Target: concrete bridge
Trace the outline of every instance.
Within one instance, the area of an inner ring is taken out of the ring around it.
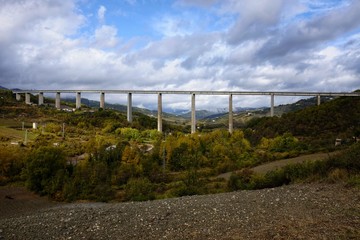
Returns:
[[[229,132],[233,133],[233,95],[266,95],[270,96],[270,116],[274,116],[274,100],[275,96],[312,96],[317,97],[317,104],[320,105],[321,96],[336,97],[360,97],[360,92],[292,92],[270,91],[261,92],[253,91],[175,91],[141,90],[15,90],[16,98],[19,102],[21,99],[21,94],[25,95],[25,104],[31,104],[30,98],[30,94],[38,94],[38,104],[40,105],[44,104],[44,93],[55,93],[55,106],[57,109],[61,109],[60,103],[61,97],[61,93],[71,93],[76,94],[76,109],[81,109],[81,93],[100,93],[100,108],[105,109],[105,94],[127,94],[127,121],[132,123],[132,94],[154,94],[158,95],[158,131],[162,132],[162,95],[165,94],[191,95],[191,133],[196,133],[195,96],[198,95],[225,95],[229,96]]]

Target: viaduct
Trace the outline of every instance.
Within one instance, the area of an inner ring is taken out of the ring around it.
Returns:
[[[100,108],[105,108],[105,94],[127,94],[127,121],[132,123],[132,94],[157,94],[158,98],[158,131],[162,133],[162,95],[165,94],[186,94],[191,96],[191,133],[196,133],[195,96],[198,95],[225,95],[229,96],[229,132],[233,133],[233,95],[266,95],[270,96],[270,116],[274,116],[274,100],[275,96],[312,96],[317,97],[317,104],[320,105],[321,96],[344,97],[360,97],[360,92],[282,92],[270,91],[266,92],[244,91],[168,91],[146,90],[16,90],[12,91],[16,94],[16,100],[21,101],[21,94],[25,95],[25,104],[31,104],[30,98],[30,94],[38,94],[38,104],[40,105],[44,104],[44,93],[55,93],[55,106],[57,109],[61,109],[60,102],[60,97],[61,93],[72,93],[76,94],[76,109],[81,109],[81,93],[100,93]]]

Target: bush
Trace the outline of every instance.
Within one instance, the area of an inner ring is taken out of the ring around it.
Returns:
[[[32,152],[29,156],[26,162],[25,177],[26,175],[26,184],[29,189],[33,191],[42,195],[54,195],[57,191],[61,191],[63,186],[64,180],[66,174],[66,161],[65,156],[63,152],[60,148],[48,147],[40,147]]]
[[[360,142],[351,146],[348,150],[344,151],[344,152],[332,157],[328,160],[328,163],[329,167],[338,168],[342,168],[347,170],[353,173],[359,173],[360,171]]]
[[[254,176],[254,172],[250,169],[245,168],[245,169],[242,170],[236,173],[232,173],[229,180],[228,187],[232,190],[239,190],[239,189],[243,190],[248,189],[252,189],[254,188],[252,180],[253,176]]]
[[[309,180],[313,181],[316,179],[322,179],[332,183],[348,181],[349,185],[357,185],[359,181],[358,178],[360,170],[360,143],[355,144],[346,151],[333,157],[323,161],[310,161],[300,164],[294,164],[288,165],[283,168],[269,172],[264,175],[259,175],[248,169],[244,169],[236,174],[232,174],[228,183],[228,187],[232,190],[245,189],[258,189],[276,187],[286,184],[293,183],[297,181],[304,181]]]
[[[155,199],[155,195],[153,191],[154,190],[154,186],[150,181],[149,179],[145,178],[131,178],[125,186],[125,199],[129,201],[142,201],[151,200]]]
[[[3,147],[0,151],[0,185],[4,185],[9,182],[16,181],[21,179],[21,172],[25,164],[25,160],[26,158],[25,156],[27,151],[19,147]]]

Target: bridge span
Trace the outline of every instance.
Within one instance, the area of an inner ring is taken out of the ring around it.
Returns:
[[[195,95],[225,95],[229,96],[229,132],[233,133],[233,95],[266,95],[270,96],[270,116],[274,116],[274,102],[275,96],[312,96],[317,97],[317,104],[320,105],[321,101],[321,96],[334,97],[360,97],[360,92],[296,92],[274,91],[180,91],[158,90],[15,90],[12,92],[16,94],[16,98],[19,102],[21,99],[21,94],[25,95],[25,104],[31,104],[30,98],[30,94],[38,94],[38,105],[44,105],[44,93],[55,93],[55,106],[57,109],[61,109],[60,100],[61,102],[61,93],[71,93],[76,94],[76,109],[81,109],[81,93],[100,93],[100,108],[105,109],[105,94],[127,94],[127,121],[132,123],[132,94],[158,94],[158,131],[162,132],[162,94],[191,95],[191,133],[196,133],[196,120]]]

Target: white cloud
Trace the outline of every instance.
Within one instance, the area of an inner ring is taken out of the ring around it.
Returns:
[[[94,38],[94,45],[99,48],[112,48],[116,47],[119,42],[119,40],[117,37],[117,30],[115,27],[106,25],[102,25],[102,26],[98,28],[95,31]]]
[[[218,1],[220,0],[179,0],[175,2],[175,3],[181,6],[195,6],[208,7],[212,5]]]
[[[161,12],[144,20],[144,28],[150,29],[155,26],[160,36],[135,36],[127,42],[121,36],[125,28],[119,28],[110,17],[115,15],[109,7],[101,6],[90,10],[98,13],[92,26],[93,17],[83,15],[84,10],[79,10],[81,2],[69,0],[59,1],[46,0],[0,1],[0,85],[12,88],[125,89],[201,90],[308,91],[349,91],[357,89],[360,72],[360,35],[352,33],[359,31],[360,23],[358,16],[360,5],[357,1],[349,2],[349,6],[343,4],[339,7],[318,5],[322,14],[317,16],[313,5],[309,7],[308,2],[291,0],[257,1],[234,0],[226,1],[209,0],[191,1],[183,0],[172,5],[171,11]],[[197,107],[210,109],[227,106],[227,97],[216,98],[204,96],[197,98]],[[266,98],[241,96],[237,98],[236,106],[269,105],[270,100]],[[166,96],[166,106],[188,108],[190,96],[178,97]],[[208,25],[222,21],[226,20],[232,27],[215,30]],[[131,47],[137,37],[147,42],[144,47],[135,49]],[[139,106],[148,100],[156,104],[156,99],[139,96],[136,100]],[[279,103],[285,100],[279,98],[275,101]],[[109,23],[105,25],[105,14]],[[160,20],[155,24],[155,16]],[[137,4],[135,0],[129,4]],[[310,16],[305,15],[311,10]]]
[[[165,16],[160,19],[156,19],[155,23],[154,24],[154,29],[160,33],[162,35],[166,37],[181,36],[189,35],[193,33],[196,29],[196,24],[190,19],[186,15],[179,17],[169,16]]]
[[[101,5],[98,10],[97,14],[98,20],[100,23],[104,23],[105,22],[105,18],[106,8],[102,5]]]

